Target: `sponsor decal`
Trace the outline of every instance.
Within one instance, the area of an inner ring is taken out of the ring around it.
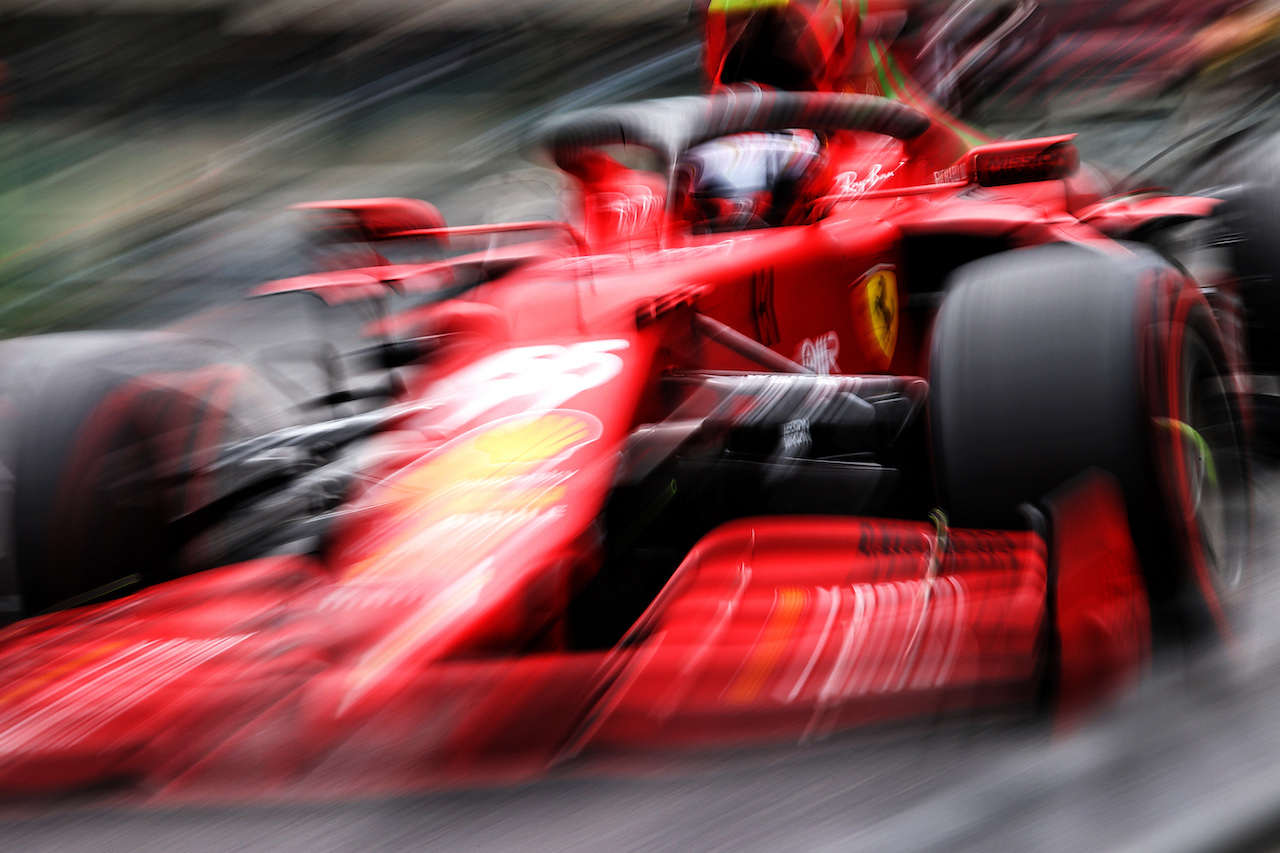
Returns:
[[[782,444],[784,452],[788,455],[793,456],[799,455],[808,449],[812,443],[809,418],[799,418],[784,423],[782,430]]]
[[[830,331],[813,339],[804,339],[797,348],[793,358],[818,375],[829,375],[841,372],[836,360],[840,351],[840,342],[836,331]]]
[[[346,692],[337,712],[344,713],[381,679],[396,670],[471,609],[500,574],[499,551],[535,541],[546,525],[566,515],[568,484],[575,472],[560,465],[575,451],[597,440],[603,431],[599,420],[587,412],[564,410],[512,416],[471,431],[449,443],[424,464],[387,484],[399,507],[400,524],[362,544],[367,553],[342,577],[342,586],[378,584],[414,579],[430,593],[420,608],[369,651],[345,679]],[[342,607],[341,598],[330,598],[327,608]]]
[[[570,413],[552,413],[538,417],[505,423],[481,434],[474,443],[474,447],[488,458],[489,463],[502,466],[544,461],[555,458],[565,451],[582,443],[591,437],[591,427],[581,416]]]
[[[854,171],[843,172],[836,176],[833,196],[843,200],[850,200],[855,199],[874,189],[896,173],[906,161],[904,160],[890,170],[884,172],[882,164],[873,164],[868,170],[865,176],[860,177],[858,172]]]
[[[126,644],[122,641],[111,641],[94,648],[65,662],[53,665],[35,673],[30,677],[18,680],[16,684],[0,694],[0,709],[4,709],[49,683],[54,682],[66,675],[79,673],[87,669],[88,665],[123,648]]]
[[[152,696],[245,640],[253,634],[240,634],[226,637],[151,639],[130,643],[112,640],[19,682],[0,698],[0,759],[34,748],[72,749],[72,754],[87,754],[73,748],[76,744],[139,719],[139,706]],[[21,702],[38,694],[45,712],[32,715],[21,706]],[[110,694],[112,701],[92,703],[88,710],[81,697]]]
[[[757,339],[766,346],[772,346],[778,342],[780,338],[778,323],[774,305],[774,269],[767,268],[753,275],[751,281],[757,335]]]
[[[808,603],[810,591],[800,587],[783,587],[775,592],[774,606],[757,642],[725,693],[725,702],[734,705],[747,705],[755,701],[764,686],[783,659],[786,648]]]
[[[667,263],[727,256],[744,245],[755,241],[756,236],[749,234],[736,234],[733,238],[710,244],[674,248],[661,250],[654,256],[659,262]]]
[[[541,410],[557,408],[582,392],[601,386],[622,372],[624,361],[617,353],[628,349],[627,340],[593,340],[564,345],[546,345],[515,348],[497,353],[440,381],[427,394],[424,403],[438,407],[441,413],[433,425],[446,433],[461,428],[490,411],[517,403],[526,410]]]
[[[663,199],[656,195],[648,188],[642,185],[628,187],[628,193],[601,192],[594,195],[593,200],[598,210],[606,213],[617,222],[616,230],[619,235],[632,235],[653,221],[664,209]]]
[[[603,430],[598,419],[586,412],[559,410],[549,412],[515,416],[478,428],[454,440],[405,475],[388,482],[387,498],[398,501],[400,525],[378,533],[362,545],[367,554],[347,571],[346,579],[421,575],[438,580],[445,574],[476,565],[528,525],[550,521],[564,514],[567,482],[575,471],[557,465],[574,451],[596,440]]]
[[[895,349],[898,324],[898,292],[895,272],[889,267],[882,267],[872,271],[866,278],[865,293],[872,330],[876,341],[883,353],[891,358]]]

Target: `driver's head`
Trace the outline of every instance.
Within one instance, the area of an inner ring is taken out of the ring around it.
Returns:
[[[832,91],[841,89],[850,76],[856,50],[859,17],[853,0],[704,0],[704,68],[712,89],[737,83],[754,83],[792,91]]]

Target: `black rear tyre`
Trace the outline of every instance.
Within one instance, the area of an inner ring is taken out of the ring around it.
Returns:
[[[0,463],[7,474],[0,490],[0,591],[9,619],[94,600],[208,566],[216,553],[191,553],[180,520],[206,500],[214,484],[190,473],[212,459],[219,446],[275,425],[275,396],[232,351],[204,342],[162,333],[70,333],[6,341],[0,347]]]

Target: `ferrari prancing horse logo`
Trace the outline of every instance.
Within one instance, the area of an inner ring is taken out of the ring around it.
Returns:
[[[898,324],[898,296],[896,278],[892,268],[881,268],[872,272],[866,281],[865,292],[870,320],[876,341],[885,355],[891,357],[895,349]]]

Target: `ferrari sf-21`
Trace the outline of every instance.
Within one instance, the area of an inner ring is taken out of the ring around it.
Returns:
[[[584,110],[545,122],[533,143],[568,176],[567,219],[450,227],[429,203],[396,197],[308,203],[323,270],[261,286],[258,296],[303,291],[327,302],[393,306],[369,320],[361,358],[379,382],[326,394],[327,417],[271,426],[274,392],[249,363],[216,346],[166,333],[73,333],[7,341],[0,378],[0,604],[10,625],[0,633],[0,790],[8,797],[117,786],[164,798],[371,792],[521,779],[602,757],[817,741],[848,730],[956,716],[1071,716],[1135,680],[1161,651],[1228,636],[1247,565],[1250,502],[1245,314],[1232,271],[1171,233],[1214,233],[1216,199],[1113,190],[1078,159],[1071,137],[986,141],[902,86],[888,53],[862,42],[887,85],[870,95],[820,81],[766,83],[713,61],[711,94]],[[708,51],[723,58],[745,35],[731,28]]]

